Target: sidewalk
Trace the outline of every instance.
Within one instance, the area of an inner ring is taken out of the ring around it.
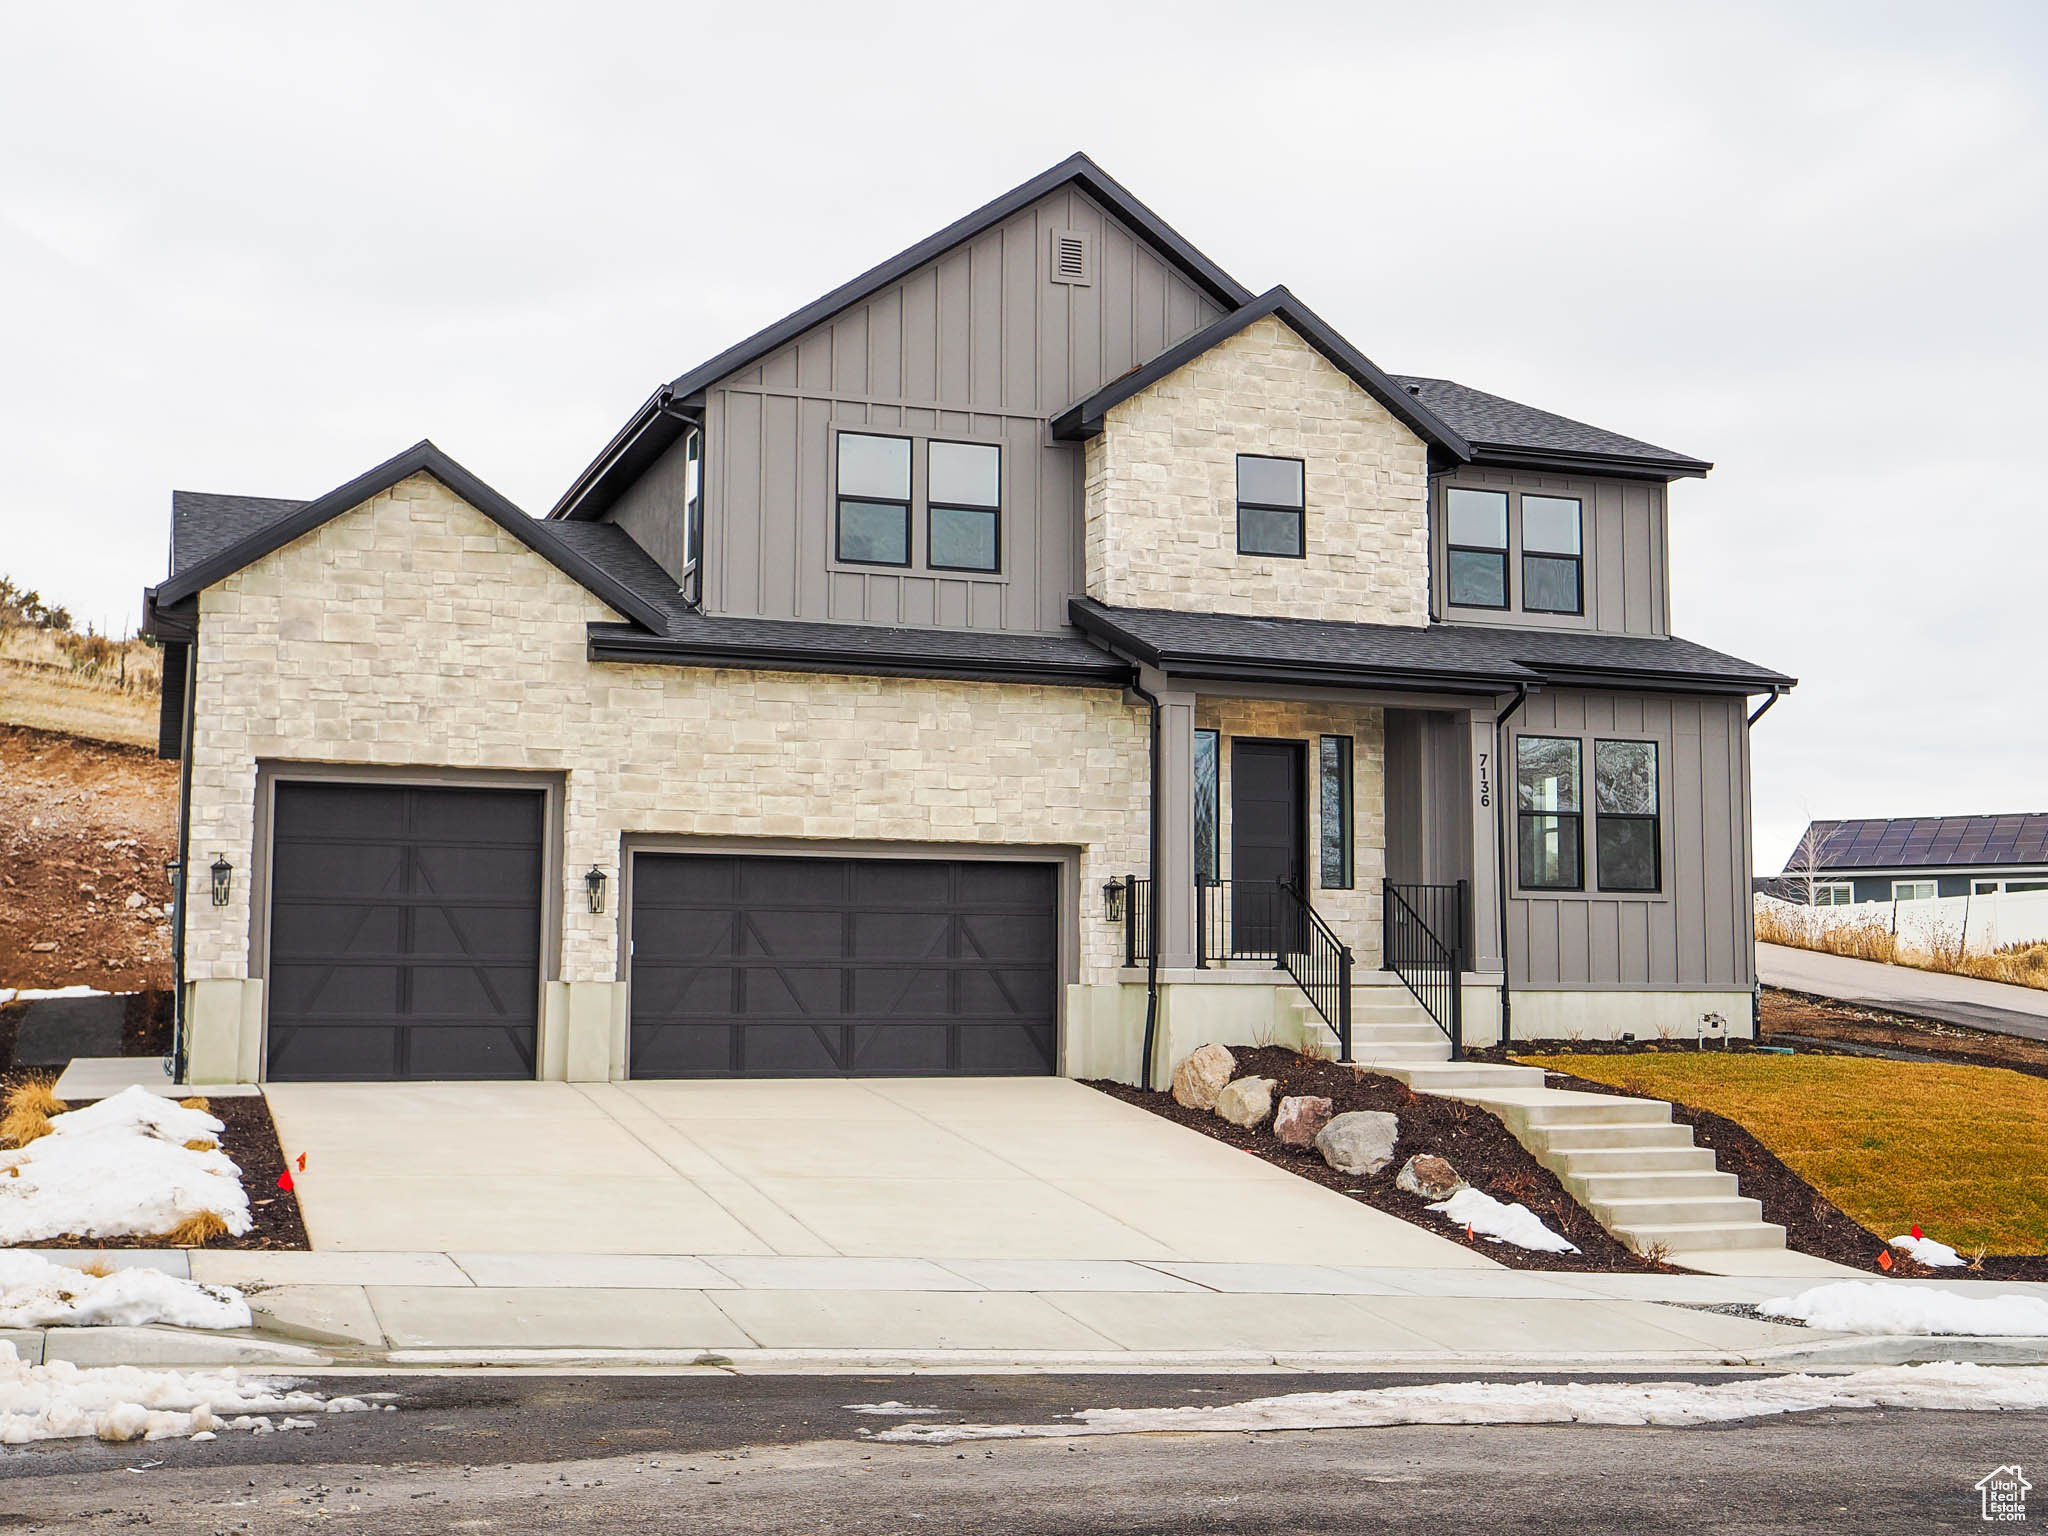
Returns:
[[[218,1335],[163,1329],[53,1329],[8,1335],[26,1359],[163,1364],[235,1363],[292,1370],[460,1367],[706,1367],[754,1373],[854,1369],[1482,1369],[1537,1365],[1576,1369],[1821,1368],[1937,1358],[2009,1363],[2048,1361],[2048,1341],[1855,1338],[1703,1310],[1712,1305],[1759,1302],[1813,1285],[1820,1276],[1589,1275],[1503,1270],[1164,1261],[950,1260],[829,1257],[351,1252],[109,1251],[104,1258],[244,1288],[258,1317],[253,1335]],[[2048,1294],[2048,1286],[1943,1281],[1950,1290]]]
[[[2004,1034],[2048,1040],[2048,990],[2044,990],[1789,947],[1761,943],[1757,945],[1758,976],[1764,985]]]

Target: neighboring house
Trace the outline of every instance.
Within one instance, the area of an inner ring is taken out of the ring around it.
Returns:
[[[2048,813],[2027,814],[1814,821],[1802,835],[1781,874],[1758,882],[1758,888],[1791,902],[1838,905],[1972,895],[2048,891]]]
[[[1708,464],[1442,380],[1388,376],[1282,287],[1255,296],[1079,155],[655,391],[543,521],[531,519],[427,443],[310,502],[178,493],[169,578],[150,594],[150,628],[169,648],[164,750],[184,754],[189,851],[177,934],[190,1079],[1066,1072],[1134,1078],[1204,1039],[1264,1040],[1304,997],[1337,1029],[1357,996],[1384,997],[1383,928],[1444,1023],[1447,966],[1463,970],[1463,1039],[1692,1031],[1703,1012],[1750,1017],[1748,702],[1792,680],[1669,634],[1667,486]]]

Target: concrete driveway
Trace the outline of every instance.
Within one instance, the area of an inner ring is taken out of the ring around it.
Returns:
[[[875,1261],[864,1284],[889,1287],[888,1261],[956,1261],[979,1265],[989,1277],[1036,1262],[1110,1261],[1344,1265],[1413,1269],[1498,1269],[1480,1254],[1072,1081],[1044,1078],[493,1084],[276,1084],[266,1090],[287,1156],[308,1158],[296,1185],[313,1246],[324,1251],[719,1256],[726,1270],[752,1262],[784,1283],[801,1282],[806,1261],[829,1261],[817,1273],[844,1276],[848,1257]]]
[[[1759,943],[1757,947],[1758,976],[1765,985],[2010,1035],[2048,1040],[2048,991],[1793,948]]]

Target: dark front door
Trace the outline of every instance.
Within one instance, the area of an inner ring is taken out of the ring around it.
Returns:
[[[539,791],[285,782],[275,789],[270,910],[267,1075],[276,1080],[521,1079],[533,1077],[540,984],[543,796]]]
[[[1240,955],[1272,956],[1282,949],[1289,906],[1279,890],[1282,882],[1301,884],[1305,859],[1305,835],[1303,809],[1304,743],[1237,739],[1232,742],[1231,769],[1231,953]]]
[[[633,864],[630,1074],[636,1077],[756,1077],[1052,1073],[1058,1016],[1056,866],[1040,863],[641,853]]]

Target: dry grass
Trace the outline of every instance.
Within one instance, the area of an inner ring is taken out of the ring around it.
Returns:
[[[114,1268],[106,1259],[97,1257],[74,1266],[80,1273],[97,1278],[110,1278],[115,1272]]]
[[[1915,1225],[1966,1252],[1978,1245],[1993,1253],[2048,1253],[2048,1183],[2038,1172],[2048,1161],[2048,1080],[1996,1068],[1899,1062],[1871,1058],[1673,1053],[1626,1056],[1569,1055],[1525,1058],[1530,1063],[1721,1114],[1742,1125],[1851,1217],[1886,1239]]]
[[[100,635],[22,625],[0,625],[0,657],[20,669],[63,677],[71,686],[112,694],[127,694],[153,704],[161,692],[163,661],[161,649],[141,638],[118,641]]]
[[[124,692],[110,692],[76,684],[66,676],[25,668],[0,655],[0,722],[99,740],[153,747],[157,740],[158,707],[155,701]]]
[[[202,1096],[194,1096],[179,1100],[180,1107],[187,1109],[205,1112],[210,1110],[209,1100]]]
[[[1892,931],[1888,908],[1850,920],[1822,920],[1817,909],[1809,921],[1807,913],[1775,904],[1759,903],[1755,915],[1755,935],[1759,941],[1848,957],[2048,990],[2048,942],[2007,945],[1987,955],[1964,954],[1960,930],[1935,933],[1926,948],[1903,944]]]
[[[218,1143],[210,1139],[192,1139],[183,1144],[185,1150],[196,1152],[208,1152],[217,1150]]]
[[[228,1229],[223,1219],[212,1212],[202,1212],[191,1216],[163,1235],[170,1245],[181,1247],[198,1247],[219,1236],[226,1235]]]
[[[68,1106],[53,1093],[54,1078],[29,1078],[19,1082],[9,1089],[0,1105],[0,1144],[23,1147],[50,1133],[50,1116],[67,1111]]]

